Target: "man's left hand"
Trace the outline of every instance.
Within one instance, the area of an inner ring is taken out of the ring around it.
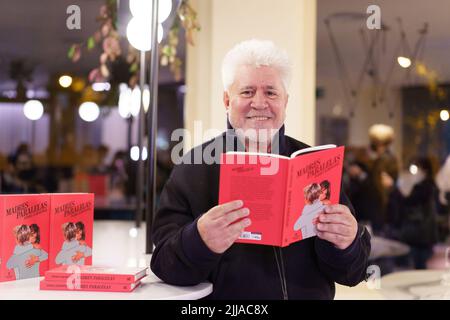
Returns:
[[[326,207],[323,213],[318,216],[318,222],[317,226],[318,234],[317,234],[319,238],[326,240],[334,244],[338,249],[344,250],[350,246],[356,237],[358,227],[357,222],[347,206],[339,204],[334,205],[330,205]]]

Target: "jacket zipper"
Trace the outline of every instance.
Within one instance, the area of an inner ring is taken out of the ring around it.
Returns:
[[[287,289],[287,283],[285,273],[285,269],[282,252],[281,248],[279,248],[273,247],[277,266],[279,277],[280,279],[282,292],[283,296],[283,300],[287,300],[289,299]],[[277,253],[279,253],[280,257],[279,258]]]

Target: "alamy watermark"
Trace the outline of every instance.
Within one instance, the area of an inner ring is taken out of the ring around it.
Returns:
[[[377,290],[381,289],[381,270],[379,266],[377,265],[369,265],[366,271],[366,278],[367,284],[366,282],[367,287],[371,290]]]
[[[76,290],[81,288],[81,270],[79,266],[77,265],[71,265],[67,267],[67,271],[66,272],[72,274],[67,278],[66,283],[67,289],[72,290]]]
[[[66,20],[66,25],[69,30],[80,30],[81,28],[81,10],[79,6],[77,5],[70,5],[69,7],[68,5],[66,12],[69,16]]]
[[[377,29],[381,29],[381,8],[377,5],[369,5],[367,8],[366,13],[371,15],[367,18],[366,23],[367,28],[371,30]]]
[[[175,165],[184,164],[221,164],[221,156],[224,151],[251,152],[279,154],[280,150],[280,143],[279,130],[273,129],[228,129],[224,136],[219,129],[210,129],[203,132],[202,121],[194,121],[194,131],[192,134],[188,129],[179,128],[174,130],[171,135],[171,141],[178,143],[172,148],[171,159]],[[261,157],[255,154],[245,154],[235,154],[227,158],[227,164],[261,164],[261,175],[273,175],[277,173],[279,168],[279,157]],[[193,148],[189,153],[183,154],[185,141],[193,142],[197,147]],[[215,136],[210,142],[202,146],[202,142]]]

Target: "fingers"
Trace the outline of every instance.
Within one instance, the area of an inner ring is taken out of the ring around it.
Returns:
[[[349,226],[353,223],[351,219],[348,215],[344,214],[336,213],[320,213],[318,217],[319,222],[324,223],[328,223],[341,224]]]
[[[249,209],[247,208],[241,208],[241,209],[228,213],[215,220],[216,223],[221,227],[225,227],[237,221],[238,220],[243,218],[249,215]]]
[[[197,228],[202,239],[208,247],[211,250],[216,253],[222,253],[232,245],[240,235],[244,229],[246,227],[250,225],[250,219],[244,217],[249,215],[249,208],[242,208],[244,202],[238,199],[237,201],[233,201],[216,206],[200,217],[197,223]]]
[[[329,205],[325,207],[325,213],[330,214],[336,214],[351,213],[347,206],[340,204],[335,204],[333,205]]]
[[[247,218],[240,221],[229,226],[228,228],[231,233],[238,232],[239,234],[247,227],[251,225],[251,220],[248,218]]]
[[[318,214],[319,222],[317,226],[318,233],[317,236],[332,243],[337,247],[341,249],[347,248],[353,241],[357,232],[357,222],[350,211],[350,209],[344,205],[336,204],[338,205],[331,205],[326,207],[324,213]]]
[[[228,227],[226,233],[229,235],[227,236],[233,240],[233,242],[239,237],[246,227],[247,227],[251,225],[251,220],[247,218],[233,224]]]
[[[336,245],[337,245],[340,243],[345,241],[346,239],[346,237],[340,234],[333,233],[327,232],[323,232],[319,231],[317,234],[318,237],[324,240],[326,240]]]
[[[346,236],[351,234],[351,230],[350,226],[345,225],[336,223],[318,223],[317,226],[318,231],[323,232],[338,234]]]
[[[210,217],[213,219],[217,219],[229,212],[238,209],[243,206],[243,201],[241,200],[236,200],[230,202],[219,205],[215,207],[211,210],[209,212]]]

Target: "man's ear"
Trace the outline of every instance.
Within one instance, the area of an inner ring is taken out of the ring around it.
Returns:
[[[224,105],[227,110],[229,109],[230,102],[230,98],[228,93],[229,92],[225,91],[223,93],[223,101]]]

